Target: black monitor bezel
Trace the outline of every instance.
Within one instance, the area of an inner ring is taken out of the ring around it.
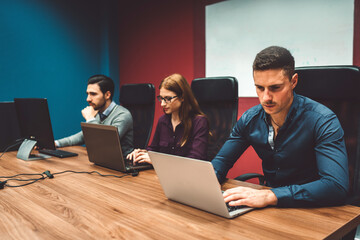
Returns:
[[[18,118],[19,127],[21,136],[28,139],[32,139],[37,141],[37,145],[38,149],[51,149],[56,150],[55,145],[50,116],[47,99],[45,98],[14,98],[15,107]]]

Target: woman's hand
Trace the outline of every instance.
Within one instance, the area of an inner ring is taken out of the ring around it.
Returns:
[[[141,149],[135,149],[132,153],[128,154],[126,158],[133,161],[134,164],[139,163],[141,163],[146,162],[151,164],[152,163],[148,154],[147,150]]]

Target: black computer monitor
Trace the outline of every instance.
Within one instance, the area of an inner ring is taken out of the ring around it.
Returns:
[[[55,146],[52,128],[49,111],[47,100],[46,98],[15,98],[14,101],[19,123],[20,133],[23,138],[31,139],[37,141],[37,145],[38,149],[51,149],[55,150]]]
[[[20,146],[17,157],[24,160],[34,160],[48,158],[48,155],[59,157],[61,158],[77,156],[79,154],[56,149],[55,146],[54,140],[47,99],[43,98],[15,98],[14,100],[16,112],[17,112],[20,134],[25,139]],[[37,148],[41,154],[31,154],[31,153],[36,143]]]
[[[0,140],[0,152],[7,151],[11,151],[18,150],[20,144],[16,144],[17,139],[18,140],[22,140],[21,137],[17,119],[17,116],[14,102],[0,102],[0,110],[1,114],[0,123],[0,131],[1,135]]]

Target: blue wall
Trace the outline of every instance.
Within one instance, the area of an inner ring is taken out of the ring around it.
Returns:
[[[11,101],[15,98],[32,97],[48,99],[49,107],[53,129],[55,139],[72,134],[80,130],[80,123],[83,119],[81,113],[81,109],[87,106],[86,97],[87,78],[95,74],[104,74],[110,76],[114,81],[116,86],[114,98],[117,102],[119,94],[118,51],[118,24],[117,17],[118,9],[116,0],[31,0],[2,0],[0,6],[0,101]]]

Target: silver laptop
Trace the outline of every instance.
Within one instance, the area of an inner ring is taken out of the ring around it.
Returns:
[[[81,126],[88,155],[89,161],[94,163],[97,165],[112,169],[123,172],[134,172],[153,168],[152,165],[147,163],[144,163],[136,165],[132,165],[132,161],[124,159],[121,148],[120,139],[118,132],[117,127],[108,125],[95,124],[87,123],[81,123]]]
[[[254,209],[249,207],[239,207],[230,211],[224,200],[220,186],[211,163],[210,162],[160,153],[149,151],[149,155],[164,192],[167,198],[215,214],[219,215],[226,218],[233,218]]]

